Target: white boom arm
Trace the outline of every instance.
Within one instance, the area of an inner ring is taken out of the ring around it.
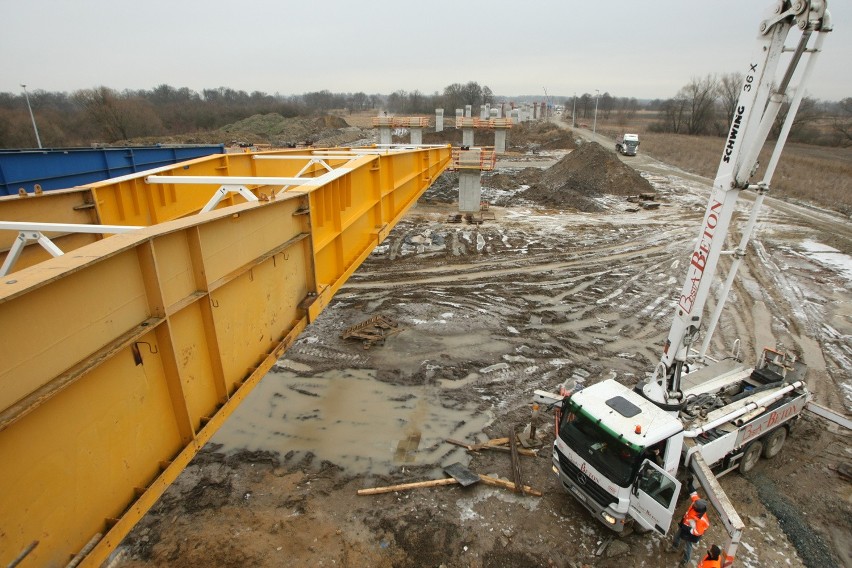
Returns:
[[[703,356],[756,222],[757,213],[764,198],[800,102],[826,33],[832,30],[825,0],[784,0],[776,2],[774,13],[760,24],[758,62],[749,64],[695,248],[689,260],[688,271],[677,305],[675,317],[659,363],[651,379],[642,389],[644,396],[662,406],[676,408],[681,399],[680,384],[681,373],[699,329],[704,309],[740,191],[753,188],[757,193],[749,220],[738,248],[732,252],[735,260],[713,317],[701,352]],[[755,173],[758,155],[783,103],[790,101],[790,107],[764,179],[750,186],[749,180]],[[792,27],[796,27],[803,33],[795,50],[785,50],[784,44]],[[781,80],[776,78],[783,51],[794,51]],[[808,55],[797,89],[789,88],[792,77],[802,61],[803,55]],[[816,37],[813,47],[809,48],[807,43],[815,33]]]
[[[728,567],[733,563],[745,526],[735,509],[710,468],[699,453],[695,453],[690,462],[690,467],[704,489],[707,497],[714,506],[727,533],[728,537],[722,549],[724,554],[722,566]]]

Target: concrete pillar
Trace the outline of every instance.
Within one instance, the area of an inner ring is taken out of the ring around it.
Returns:
[[[480,108],[480,119],[482,120],[486,120],[487,118],[487,110],[486,105],[481,105]]]
[[[463,213],[479,213],[481,205],[481,171],[477,169],[472,170],[459,170],[459,211]],[[479,152],[477,150],[477,160]]]
[[[520,110],[518,109],[512,109],[510,113],[510,117],[513,124],[518,124],[520,121]]]
[[[464,113],[463,109],[456,109],[456,128],[458,128],[462,118],[464,117]]]
[[[436,116],[435,121],[435,132],[443,132],[443,125],[444,109],[435,109]]]
[[[539,115],[539,106],[537,102],[536,102],[534,103],[533,104],[533,119],[538,119]]]
[[[494,148],[496,154],[502,154],[506,152],[506,148],[507,130],[502,128],[494,128],[495,135]]]
[[[470,118],[472,117],[472,105],[466,105],[465,108],[465,117]]]
[[[485,108],[485,114],[486,120],[491,114],[491,107],[490,103],[486,103]]]
[[[464,146],[472,147],[474,144],[474,129],[471,127],[466,127],[461,130],[463,131],[462,144]]]
[[[422,145],[422,135],[423,127],[410,127],[410,144],[415,145]]]
[[[379,134],[379,144],[392,144],[392,131],[390,126],[378,126]]]
[[[496,108],[491,108],[490,110],[490,114],[489,118],[491,119],[500,118],[500,109]]]

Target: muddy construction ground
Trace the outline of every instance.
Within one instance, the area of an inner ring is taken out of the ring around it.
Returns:
[[[541,169],[562,163],[568,149],[507,154],[482,184],[494,218],[477,225],[446,222],[456,210],[457,188],[451,173],[434,185],[371,256],[118,549],[113,566],[510,567],[666,567],[678,564],[662,536],[633,534],[617,540],[563,490],[551,470],[552,414],[544,413],[536,420],[542,448],[536,457],[519,456],[522,481],[543,496],[521,495],[480,482],[466,488],[450,485],[359,497],[358,489],[445,478],[442,468],[458,461],[477,473],[512,479],[511,455],[500,451],[469,452],[446,439],[477,443],[519,432],[531,421],[531,394],[578,376],[590,383],[610,377],[631,386],[648,375],[658,360],[709,192],[708,183],[642,156],[624,161],[640,170],[635,193],[654,192],[654,206],[634,203],[578,163],[563,172],[563,185]],[[739,337],[743,359],[753,363],[763,345],[794,351],[809,365],[808,381],[818,403],[847,414],[852,398],[852,294],[852,225],[847,219],[769,199],[714,341],[715,352],[725,354]],[[748,476],[732,473],[720,480],[746,526],[736,565],[753,567],[852,566],[852,455],[849,432],[807,413],[776,458],[761,461]],[[344,329],[377,314],[396,321],[399,327],[381,344],[365,349],[361,341],[340,339]],[[695,554],[725,539],[721,519],[711,510],[711,527]],[[590,153],[598,171],[622,166],[608,147]],[[569,177],[573,193],[563,204],[551,194],[568,186]],[[547,202],[536,196],[544,178],[552,186]],[[578,211],[577,196],[594,205],[590,212]]]

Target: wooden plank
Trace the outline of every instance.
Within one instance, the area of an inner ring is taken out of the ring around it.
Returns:
[[[511,463],[514,483],[515,485],[515,490],[520,492],[522,495],[524,494],[520,468],[516,436],[514,426],[511,426],[510,435],[509,439],[510,445]]]
[[[357,491],[357,495],[372,495],[412,489],[419,488],[423,488],[447,485],[458,484],[457,480],[453,478],[447,478],[434,480],[408,483],[389,486],[361,489]]]
[[[445,439],[446,442],[458,446],[463,447],[469,451],[490,450],[494,450],[504,452],[508,452],[512,451],[508,447],[504,447],[495,445],[491,445],[487,442],[482,444],[469,444],[462,441],[451,439]],[[537,451],[523,448],[518,448],[517,450],[520,455],[531,457],[538,457]]]
[[[480,481],[488,485],[505,488],[516,492],[516,487],[513,482],[502,480],[479,473]],[[530,495],[539,497],[543,496],[542,492],[527,486],[523,486],[523,490],[526,495]]]
[[[408,483],[381,487],[369,488],[357,490],[357,495],[373,495],[413,489],[458,484],[457,480],[452,478],[440,479]],[[480,481],[488,485],[504,488],[516,491],[516,487],[513,482],[502,480],[482,474],[479,474]],[[543,496],[541,492],[528,486],[522,486],[525,494],[539,497]]]

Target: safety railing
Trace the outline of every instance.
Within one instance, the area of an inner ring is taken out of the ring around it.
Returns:
[[[396,128],[421,128],[429,126],[429,119],[426,117],[419,117],[415,116],[409,117],[398,117],[382,116],[380,117],[373,117],[372,121],[373,127],[380,127],[380,126]]]
[[[496,164],[496,154],[493,147],[476,147],[472,148],[463,147],[453,148],[452,153],[450,170],[472,170],[489,171],[493,170]]]

